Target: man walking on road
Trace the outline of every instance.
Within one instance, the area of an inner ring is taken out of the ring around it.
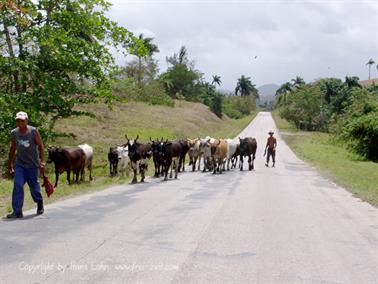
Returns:
[[[271,130],[268,134],[271,136],[269,137],[268,137],[266,146],[264,155],[267,153],[266,167],[270,166],[269,165],[270,156],[272,156],[272,159],[273,163],[272,167],[275,167],[275,154],[277,143],[276,139],[277,138],[273,137],[274,132],[272,131]]]
[[[24,199],[24,186],[26,182],[28,183],[33,200],[37,203],[37,214],[39,215],[44,213],[43,200],[40,185],[38,178],[40,169],[41,174],[44,175],[44,169],[45,165],[44,160],[44,146],[40,135],[38,131],[35,127],[28,125],[28,115],[24,112],[17,112],[16,117],[17,127],[11,131],[11,143],[8,158],[8,175],[14,174],[14,184],[12,196],[12,204],[13,212],[7,215],[7,218],[22,218],[23,216],[22,210]]]

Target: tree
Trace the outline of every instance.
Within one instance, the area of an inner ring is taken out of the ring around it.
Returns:
[[[138,57],[138,69],[137,78],[138,86],[141,86],[142,81],[143,73],[142,59],[152,57],[153,54],[159,52],[158,46],[153,43],[152,44],[153,38],[147,37],[149,38],[144,38],[143,33],[138,36],[139,41],[143,43],[143,45],[146,49],[146,51],[144,52],[140,52],[140,48],[139,50],[137,43],[136,45],[132,47],[132,54]]]
[[[239,92],[241,96],[247,96],[252,95],[256,98],[258,98],[258,91],[252,83],[250,77],[245,77],[243,74],[238,80],[237,85],[235,89],[235,95],[238,95]]]
[[[213,75],[212,78],[213,76],[212,85],[216,86],[214,85],[216,85],[220,86],[222,82],[221,81],[221,77],[217,75]]]
[[[191,62],[188,58],[188,54],[184,45],[180,49],[178,54],[174,53],[174,55],[166,58],[168,64],[170,65],[165,73],[161,74],[159,78],[164,82],[166,89],[167,93],[172,97],[180,98],[181,96],[189,100],[200,100],[200,96],[201,94],[197,91],[202,87],[198,84],[202,81],[202,73],[194,69],[194,62]]]
[[[359,83],[359,77],[355,76],[346,76],[344,84],[346,87],[350,89],[351,88],[356,87],[361,88],[361,85]]]
[[[371,66],[375,64],[374,60],[371,58],[372,59],[368,59],[370,60],[365,64],[368,65],[369,71],[369,75],[368,80],[370,80],[370,78]]]
[[[38,1],[27,0],[13,2],[23,4],[17,9],[10,8],[8,4],[0,7],[0,46],[2,50],[0,57],[0,114],[0,132],[7,133],[12,124],[15,111],[22,109],[28,112],[34,125],[38,126],[45,137],[53,129],[55,121],[59,118],[85,113],[76,110],[75,105],[91,102],[100,97],[104,97],[108,101],[112,100],[112,96],[109,75],[114,67],[114,60],[109,47],[114,46],[126,53],[132,45],[143,55],[146,51],[141,41],[134,37],[132,33],[107,18],[105,14],[111,4],[103,0],[78,0],[74,1],[56,0],[42,0]]]
[[[280,102],[281,100],[281,96],[283,96],[284,105],[288,104],[287,103],[287,96],[293,89],[293,85],[289,82],[285,82],[287,83],[282,84],[276,92],[275,95],[278,96]]]
[[[297,77],[291,80],[293,82],[292,85],[294,88],[298,88],[305,85],[306,84],[304,80],[299,76],[295,76]]]

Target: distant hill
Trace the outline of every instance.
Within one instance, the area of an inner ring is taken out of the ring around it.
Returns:
[[[266,107],[267,106],[271,106],[275,99],[275,95],[276,91],[280,86],[275,84],[266,84],[259,87],[258,88],[260,98],[257,100],[257,104],[260,106]]]
[[[259,93],[261,97],[272,96],[274,96],[276,92],[276,90],[281,86],[274,84],[266,84],[259,87],[258,88]]]

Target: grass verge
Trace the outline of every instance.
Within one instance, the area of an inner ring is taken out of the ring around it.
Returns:
[[[279,128],[282,137],[288,145],[299,157],[313,166],[324,176],[350,191],[355,196],[373,205],[378,208],[378,163],[367,161],[347,149],[343,144],[330,134],[317,132],[299,132],[295,127],[285,120],[279,117],[278,111],[274,111],[272,114],[278,128]]]

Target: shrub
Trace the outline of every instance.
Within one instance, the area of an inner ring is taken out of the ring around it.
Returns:
[[[370,92],[366,89],[357,89],[359,90],[354,90],[349,100],[350,104],[342,120],[342,132],[341,136],[348,144],[351,148],[361,155],[372,160],[378,161],[378,96],[372,92]]]
[[[238,119],[248,115],[252,112],[251,111],[255,109],[255,105],[253,100],[251,97],[247,96],[242,97],[238,96],[225,96],[223,102],[223,112],[228,116],[235,119]]]

